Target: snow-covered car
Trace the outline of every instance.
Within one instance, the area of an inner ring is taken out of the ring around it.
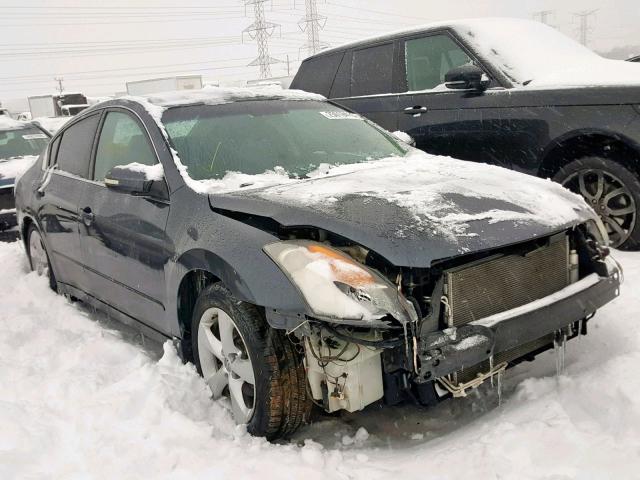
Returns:
[[[16,221],[14,199],[14,185],[16,177],[26,170],[44,149],[49,139],[48,135],[36,126],[30,124],[17,121],[5,116],[0,116],[0,231],[16,226]]]
[[[235,419],[253,434],[274,438],[290,436],[308,417],[313,401],[327,411],[358,411],[381,399],[391,405],[410,399],[429,405],[449,396],[463,396],[484,381],[501,375],[508,367],[587,332],[587,323],[597,309],[619,295],[620,272],[607,247],[607,233],[598,217],[583,199],[557,184],[498,167],[428,155],[405,144],[380,127],[315,95],[277,89],[208,90],[110,100],[85,110],[56,133],[41,160],[22,176],[16,191],[20,229],[33,270],[49,275],[50,285],[59,292],[80,299],[160,340],[174,339],[184,360],[193,361],[216,398],[228,395]]]
[[[413,136],[417,147],[430,153],[499,165],[544,178],[551,178],[584,197],[599,214],[609,233],[612,247],[640,250],[640,106],[640,65],[621,61],[605,59],[553,28],[530,20],[502,18],[480,18],[435,23],[358,41],[320,52],[304,60],[292,83],[292,87],[324,95],[343,106],[362,114],[390,131],[400,130]]]

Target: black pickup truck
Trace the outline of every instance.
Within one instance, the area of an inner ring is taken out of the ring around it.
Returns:
[[[584,197],[599,214],[607,228],[612,246],[633,249],[640,247],[640,180],[640,64],[605,59],[548,26],[533,21],[510,19],[475,19],[427,25],[410,31],[403,31],[326,50],[303,61],[290,87],[321,94],[393,131],[401,130],[412,136],[417,147],[431,153],[495,164],[557,181]]]

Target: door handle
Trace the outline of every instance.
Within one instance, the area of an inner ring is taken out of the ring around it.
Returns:
[[[427,112],[427,107],[417,105],[412,107],[408,107],[404,109],[404,114],[418,116],[422,114],[423,113]]]
[[[90,227],[93,222],[95,218],[95,214],[92,211],[90,207],[86,207],[82,209],[81,213],[81,217],[83,222],[85,226]]]

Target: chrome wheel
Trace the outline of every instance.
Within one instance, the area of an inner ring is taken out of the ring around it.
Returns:
[[[587,169],[576,172],[565,179],[562,184],[574,192],[582,195],[585,199],[601,218],[609,233],[610,245],[615,248],[623,244],[631,235],[635,226],[637,214],[635,201],[629,188],[618,178],[607,171],[598,169]]]
[[[247,349],[246,344],[232,318],[219,308],[208,308],[200,318],[197,335],[198,347],[198,355],[203,376],[210,388],[214,398],[219,398],[224,395],[229,396],[234,416],[237,423],[248,423],[254,413],[256,392],[254,370]]]
[[[32,229],[29,238],[29,255],[32,271],[36,271],[39,276],[45,275],[49,275],[49,264],[48,259],[41,236],[37,230]]]

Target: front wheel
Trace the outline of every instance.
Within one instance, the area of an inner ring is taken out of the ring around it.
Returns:
[[[611,247],[633,250],[640,248],[640,222],[638,218],[638,207],[640,207],[640,182],[635,174],[620,164],[607,158],[599,157],[586,157],[574,161],[566,165],[552,178],[575,193],[580,194],[601,218],[609,234]]]
[[[28,257],[31,270],[36,272],[40,276],[47,276],[49,280],[49,285],[52,290],[57,291],[57,286],[55,276],[51,268],[49,258],[40,233],[36,227],[32,224],[28,227],[27,237]]]
[[[236,300],[228,290],[220,284],[213,284],[203,290],[197,300],[192,319],[192,345],[196,367],[207,383],[214,398],[229,397],[235,422],[247,425],[248,433],[273,439],[290,435],[307,419],[311,406],[306,387],[306,377],[300,356],[282,331],[275,330],[268,326],[258,308],[250,304]]]

